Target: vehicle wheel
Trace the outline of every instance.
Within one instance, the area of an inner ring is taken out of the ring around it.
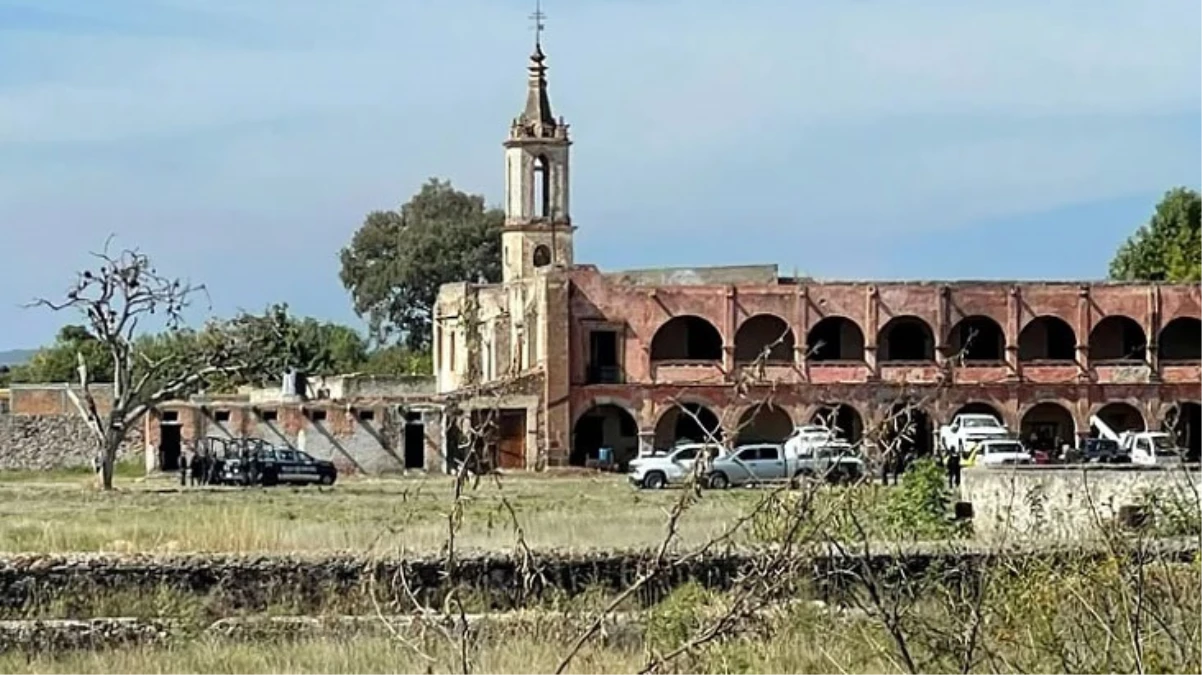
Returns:
[[[320,480],[320,484],[324,486],[329,486],[333,485],[335,481],[335,477],[327,474],[322,476]]]
[[[730,480],[723,472],[716,472],[709,477],[709,487],[713,489],[718,489],[720,490],[730,488]]]
[[[664,488],[666,484],[666,476],[660,472],[651,472],[644,479],[644,486],[648,489],[656,490]]]

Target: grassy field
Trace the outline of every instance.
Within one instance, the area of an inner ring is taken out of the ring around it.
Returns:
[[[0,552],[132,551],[281,552],[343,550],[389,552],[437,552],[447,538],[447,518],[452,502],[452,480],[445,476],[385,479],[348,479],[329,489],[311,487],[254,489],[181,487],[166,478],[142,479],[121,475],[114,494],[98,494],[88,473],[44,474],[8,474],[0,478]],[[503,495],[513,507],[531,547],[606,548],[646,547],[657,544],[663,537],[667,512],[680,492],[634,491],[620,475],[591,476],[523,476],[503,478],[500,489],[489,479],[468,493],[460,539],[461,548],[484,550],[511,549],[515,542],[512,520],[502,501]],[[763,493],[752,490],[708,492],[680,524],[681,544],[702,543],[752,506]]]

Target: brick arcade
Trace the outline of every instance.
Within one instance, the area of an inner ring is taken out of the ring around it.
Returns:
[[[935,427],[962,411],[990,411],[1039,448],[1090,434],[1089,417],[1096,414],[1117,430],[1170,427],[1195,454],[1199,451],[1202,371],[1202,300],[1198,286],[1093,282],[924,281],[906,282],[836,281],[781,277],[774,265],[606,272],[575,261],[570,201],[568,125],[552,113],[541,44],[530,58],[526,105],[505,140],[506,173],[503,281],[497,284],[457,283],[442,287],[435,310],[435,376],[442,395],[519,379],[533,384],[507,414],[523,419],[512,425],[502,466],[521,468],[585,464],[604,445],[621,456],[703,435],[698,423],[739,440],[783,438],[795,425],[826,417],[854,440],[881,424],[899,404],[916,403],[914,450],[931,451]]]

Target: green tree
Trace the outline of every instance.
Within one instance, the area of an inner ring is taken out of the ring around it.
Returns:
[[[374,335],[384,341],[399,335],[413,351],[429,348],[432,330],[432,315],[438,289],[442,284],[457,281],[499,281],[501,273],[500,232],[505,217],[500,209],[486,207],[484,197],[455,190],[449,182],[431,178],[399,211],[379,211],[370,213],[347,247],[341,251],[341,280],[352,296],[356,313],[367,319]]]
[[[402,345],[392,345],[380,348],[371,352],[361,371],[367,374],[395,376],[400,375],[433,375],[432,355],[430,350],[413,351]]]
[[[1157,206],[1150,222],[1142,226],[1121,245],[1110,265],[1111,279],[1127,281],[1157,281],[1195,283],[1202,280],[1202,199],[1197,192],[1179,186],[1167,192]]]
[[[93,382],[112,382],[112,357],[110,351],[85,326],[70,324],[60,328],[54,343],[38,350],[27,363],[12,369],[12,380],[16,382],[33,383],[67,382],[77,380],[78,359],[82,357],[93,376]]]

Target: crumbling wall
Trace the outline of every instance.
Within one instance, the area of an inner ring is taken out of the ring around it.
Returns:
[[[77,415],[54,414],[48,415],[20,415],[10,414],[0,414],[0,470],[43,470],[91,466],[95,453],[93,438],[84,420]],[[142,435],[139,426],[130,430],[128,438],[119,451],[118,460],[138,457],[142,448]]]

